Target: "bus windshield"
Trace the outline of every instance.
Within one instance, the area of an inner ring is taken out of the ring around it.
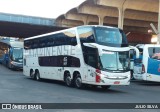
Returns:
[[[130,68],[130,63],[129,59],[130,61],[129,56],[129,51],[121,52],[114,52],[106,51],[104,55],[103,53],[101,57],[100,55],[100,58],[102,66],[102,70],[117,71],[128,71]]]
[[[127,47],[128,45],[127,39],[126,36],[122,30],[114,28],[106,28],[100,27],[96,27],[94,28],[96,40],[98,44],[103,45],[114,47]]]
[[[14,47],[13,50],[13,60],[16,61],[17,59],[17,61],[23,58],[23,49],[21,48]]]

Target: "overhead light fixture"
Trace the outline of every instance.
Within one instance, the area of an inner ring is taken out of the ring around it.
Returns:
[[[158,42],[158,38],[157,35],[152,35],[151,42],[151,43],[155,43],[154,44]]]
[[[149,34],[153,32],[150,28],[148,31]]]

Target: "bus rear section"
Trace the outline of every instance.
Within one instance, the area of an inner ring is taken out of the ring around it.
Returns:
[[[160,82],[160,45],[155,45],[147,44],[149,45],[144,45],[142,49],[141,49],[142,51],[141,58],[137,60],[135,60],[134,71],[134,78],[138,80],[142,80],[151,81]]]

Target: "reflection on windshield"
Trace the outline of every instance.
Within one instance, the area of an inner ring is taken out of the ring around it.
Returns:
[[[12,55],[13,59],[14,60],[18,60],[23,58],[23,49],[21,48],[13,48],[13,57]]]
[[[102,67],[105,71],[106,70],[121,71],[126,70],[124,71],[129,70],[129,52],[109,52],[107,51],[106,53],[101,56],[100,57],[102,65]]]

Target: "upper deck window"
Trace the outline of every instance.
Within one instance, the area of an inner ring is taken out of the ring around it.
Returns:
[[[95,43],[95,39],[93,34],[93,30],[92,27],[80,27],[82,28],[78,28],[78,32],[80,39],[81,43]]]
[[[114,47],[127,47],[128,45],[127,39],[126,36],[122,30],[114,28],[97,27],[96,27],[94,28],[96,40],[98,44],[109,46]]]

